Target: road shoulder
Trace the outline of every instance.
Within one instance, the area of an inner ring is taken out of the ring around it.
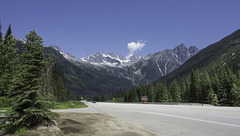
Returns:
[[[139,128],[134,126],[121,119],[107,115],[108,114],[90,113],[59,113],[61,116],[61,118],[57,120],[58,126],[61,130],[64,135],[67,136],[96,136],[104,136],[108,135],[117,136],[154,136],[156,135],[141,128]]]

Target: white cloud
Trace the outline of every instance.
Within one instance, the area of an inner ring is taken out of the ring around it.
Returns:
[[[128,58],[132,56],[132,54],[133,56],[135,52],[142,49],[146,44],[146,39],[145,41],[141,41],[133,42],[128,43],[128,47],[129,53],[127,57]]]

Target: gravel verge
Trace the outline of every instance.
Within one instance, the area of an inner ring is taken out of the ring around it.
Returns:
[[[156,136],[156,135],[150,132],[132,125],[125,121],[121,119],[107,115],[108,114],[92,113],[80,113],[72,112],[74,113],[64,112],[60,112],[58,113],[62,116],[60,118],[56,120],[56,127],[55,125],[46,127],[42,126],[40,126],[32,130],[28,131],[23,135],[26,136]],[[10,136],[14,136],[15,135],[8,134],[4,134],[4,133],[0,131],[0,135]]]

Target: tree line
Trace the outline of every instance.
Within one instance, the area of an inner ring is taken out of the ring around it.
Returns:
[[[53,106],[54,101],[67,101],[70,95],[70,91],[66,89],[66,80],[63,73],[61,68],[56,64],[54,62],[52,53],[49,54],[47,59],[45,56],[42,43],[43,43],[41,36],[38,35],[35,30],[29,32],[25,37],[23,48],[24,49],[22,54],[17,53],[18,49],[16,47],[16,41],[13,36],[11,29],[11,25],[9,25],[6,35],[3,38],[1,31],[1,23],[0,26],[0,102],[1,106],[7,106],[12,107],[12,111],[10,121],[11,122],[3,127],[13,132],[17,132],[21,129],[30,128],[42,123],[43,121],[51,122],[53,118],[57,116],[57,114],[52,112],[48,109]]]
[[[110,94],[104,94],[96,95],[93,99],[101,101],[106,101],[111,100],[115,97],[115,101],[124,102],[141,102],[141,96],[148,96],[148,102],[181,102],[200,103],[217,105],[238,106],[240,105],[240,72],[239,68],[234,67],[233,69],[228,66],[223,66],[216,70],[212,70],[210,73],[206,72],[199,73],[198,69],[192,70],[190,76],[174,80],[170,82],[159,83],[146,85],[135,86],[129,90],[125,91],[119,90],[114,93]]]

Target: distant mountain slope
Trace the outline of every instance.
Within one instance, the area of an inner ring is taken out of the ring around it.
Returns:
[[[190,74],[192,68],[193,69],[198,68],[199,72],[204,70],[209,71],[215,69],[219,67],[227,64],[231,66],[232,65],[239,65],[240,63],[240,29],[239,29],[230,35],[215,43],[203,49],[198,53],[192,57],[177,69],[171,73],[155,81],[155,83],[157,82],[170,81],[177,78]]]
[[[131,67],[134,73],[138,75],[138,77],[140,77],[139,83],[142,84],[146,84],[155,80],[159,78],[160,77],[164,76],[176,69],[191,57],[197,53],[198,51],[198,49],[194,46],[190,46],[190,48],[188,48],[183,44],[182,44],[172,49],[167,49],[162,52],[159,52],[151,54],[147,56],[143,59],[133,64]]]

